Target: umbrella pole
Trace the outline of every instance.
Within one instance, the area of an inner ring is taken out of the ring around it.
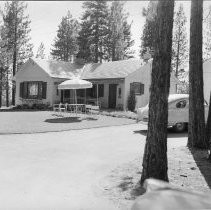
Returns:
[[[64,97],[64,91],[66,90],[63,90],[63,104],[65,100]]]
[[[76,110],[76,117],[77,115],[77,95],[76,88],[74,92],[75,94],[75,98]]]
[[[98,90],[98,83],[97,86],[97,107],[99,102],[98,103],[98,99],[99,98],[98,95],[99,95]]]
[[[85,90],[85,105],[86,103],[86,88]]]

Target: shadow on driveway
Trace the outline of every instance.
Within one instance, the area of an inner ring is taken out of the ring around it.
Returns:
[[[173,129],[168,129],[168,138],[179,138],[188,137],[188,133],[187,132],[177,133],[173,131],[171,130]],[[147,130],[137,130],[132,132],[135,134],[140,134],[146,136],[147,136]]]
[[[208,159],[208,155],[207,150],[201,150],[192,148],[188,148],[192,155],[200,171],[207,183],[207,184],[211,190],[211,164],[209,160]]]

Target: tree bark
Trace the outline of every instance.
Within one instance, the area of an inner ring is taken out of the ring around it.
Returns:
[[[17,59],[16,46],[13,53],[13,75],[14,77],[16,73]],[[15,103],[15,83],[16,82],[12,81],[12,104],[14,107]]]
[[[6,79],[6,107],[9,107],[9,73],[8,75],[9,68],[7,68]]]
[[[3,68],[1,68],[0,71],[0,109],[2,106],[2,93],[3,79],[3,75],[2,71],[3,73]]]
[[[189,115],[188,138],[188,147],[194,147],[203,149],[208,148],[208,143],[205,137],[205,128],[204,105],[203,81],[203,73],[202,42],[202,32],[203,10],[203,0],[191,0],[191,8],[190,31],[190,44],[189,67]]]
[[[167,136],[168,114],[168,99],[170,83],[171,56],[172,44],[173,15],[174,11],[174,0],[162,1],[164,0],[159,0],[157,5],[156,28],[155,27],[156,33],[154,48],[155,52],[154,54],[152,66],[151,83],[150,93],[149,110],[149,118],[148,129],[145,148],[143,160],[143,167],[141,179],[141,184],[143,184],[144,180],[151,177],[163,180],[168,182],[168,176],[167,172],[168,168],[167,159]]]
[[[206,126],[206,137],[207,141],[209,144],[209,148],[211,151],[211,143],[210,145],[211,137],[211,91],[210,94],[209,109],[208,116]],[[211,160],[211,157],[210,158]]]

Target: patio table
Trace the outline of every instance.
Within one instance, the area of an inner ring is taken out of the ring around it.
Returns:
[[[85,112],[86,111],[85,108],[85,104],[67,104],[67,112],[69,107],[69,110],[74,112],[75,114],[76,112],[76,116],[78,112],[82,112],[81,113],[84,111]]]

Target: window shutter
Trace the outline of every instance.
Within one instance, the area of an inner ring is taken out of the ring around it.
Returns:
[[[42,93],[43,83],[41,82],[36,83],[38,84],[38,93],[37,97],[38,99],[42,99]]]
[[[27,82],[23,82],[23,98],[26,99],[28,95],[28,86]]]
[[[98,87],[98,91],[99,97],[104,97],[104,84],[99,84]]]
[[[19,95],[22,99],[23,97],[23,92],[24,88],[23,90],[24,86],[24,83],[22,81],[20,84],[20,90]]]
[[[42,82],[42,99],[46,99],[47,91],[47,82]]]

